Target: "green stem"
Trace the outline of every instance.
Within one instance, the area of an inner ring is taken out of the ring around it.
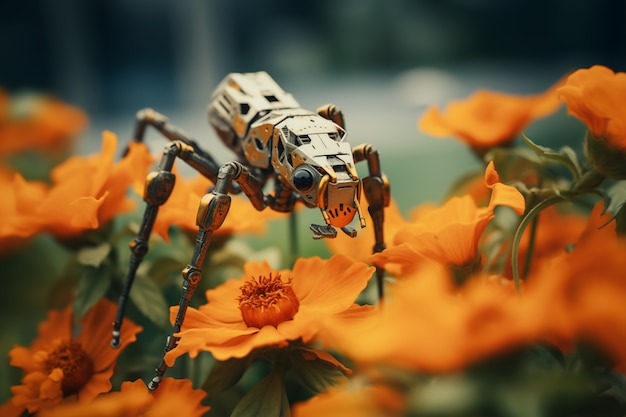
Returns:
[[[589,191],[597,187],[606,179],[605,175],[598,172],[592,169],[583,174],[573,185],[572,189],[581,192]]]
[[[539,213],[533,219],[531,223],[530,229],[529,244],[527,252],[525,257],[524,264],[524,268],[522,274],[522,278],[526,278],[530,270],[530,269],[535,242],[538,225]]]
[[[523,233],[530,222],[534,220],[537,215],[544,209],[553,204],[565,200],[564,196],[555,195],[540,202],[529,211],[521,221],[517,229],[513,239],[512,250],[512,268],[513,278],[517,292],[521,294],[521,284],[519,270],[519,246]]]
[[[290,268],[294,264],[298,257],[300,253],[299,247],[297,214],[295,210],[292,210],[289,216],[289,244]]]

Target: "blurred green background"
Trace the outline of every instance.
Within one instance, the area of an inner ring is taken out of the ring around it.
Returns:
[[[132,132],[134,113],[143,107],[153,107],[202,142],[222,161],[232,156],[218,141],[206,122],[205,107],[212,90],[227,73],[266,70],[306,108],[313,109],[330,101],[344,109],[351,143],[373,142],[384,154],[383,166],[395,186],[394,195],[404,209],[423,199],[439,199],[443,194],[442,188],[472,161],[461,144],[429,138],[416,130],[416,120],[428,104],[442,104],[483,88],[515,93],[540,92],[570,71],[600,63],[617,70],[626,69],[626,1],[614,0],[575,2],[564,0],[349,0],[339,1],[165,0],[57,0],[35,0],[27,2],[5,2],[0,8],[0,85],[12,93],[30,89],[49,92],[88,111],[92,123],[79,144],[81,154],[98,150],[101,130],[111,129],[126,141]],[[552,120],[538,142],[557,141],[563,128],[577,136],[581,130],[578,122],[562,116],[557,128]],[[147,140],[156,142],[153,148],[159,150],[163,141],[150,132]]]

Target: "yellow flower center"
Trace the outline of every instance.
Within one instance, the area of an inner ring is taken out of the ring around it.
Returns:
[[[45,365],[49,372],[56,368],[60,368],[63,372],[62,388],[64,396],[75,394],[82,389],[94,374],[94,366],[92,360],[82,348],[79,342],[72,341],[65,341],[58,344],[53,351],[49,352]]]
[[[299,308],[299,301],[292,288],[290,278],[287,282],[283,282],[279,273],[274,278],[271,273],[269,277],[261,276],[257,279],[253,278],[249,280],[240,288],[242,294],[238,298],[240,310],[242,314],[244,322],[250,327],[254,327],[261,328],[266,325],[278,326],[282,322],[293,319]]]

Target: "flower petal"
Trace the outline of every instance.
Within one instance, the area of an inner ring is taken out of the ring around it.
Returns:
[[[296,261],[293,270],[293,288],[300,301],[300,305],[328,312],[339,312],[347,309],[366,286],[375,269],[363,263],[353,261],[342,255],[336,255],[325,261],[318,257],[305,259],[301,258]]]
[[[103,320],[104,317],[114,318],[117,310],[117,304],[106,299],[102,299],[90,309],[82,320],[82,329],[76,340],[81,343],[83,349],[93,361],[95,372],[101,372],[112,368],[119,355],[127,345],[136,340],[136,334],[142,331],[142,327],[137,325],[128,319],[124,319],[121,334],[121,346],[117,349],[110,348],[111,328],[111,320]]]
[[[501,183],[499,176],[495,168],[493,161],[490,161],[486,168],[485,175],[485,185],[492,190],[492,195],[489,203],[489,207],[492,211],[497,206],[506,206],[512,208],[518,215],[522,215],[525,210],[525,200],[522,194],[514,187]]]

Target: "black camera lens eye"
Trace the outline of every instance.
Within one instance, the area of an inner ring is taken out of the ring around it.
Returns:
[[[295,172],[293,176],[293,183],[296,188],[301,191],[305,191],[310,189],[313,186],[314,180],[312,173],[307,170],[302,169]]]

